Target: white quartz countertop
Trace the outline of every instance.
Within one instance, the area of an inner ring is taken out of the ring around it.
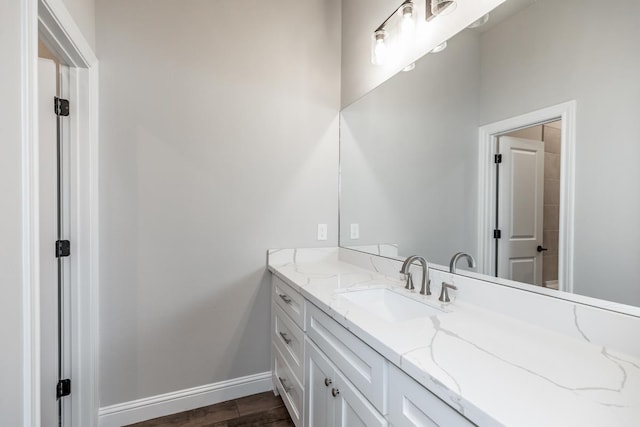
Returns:
[[[476,424],[482,426],[640,426],[640,359],[491,311],[461,301],[462,297],[443,307],[434,295],[427,297],[405,290],[402,282],[330,257],[319,261],[299,259],[287,260],[271,257],[268,267],[272,272],[390,361]],[[342,293],[369,288],[386,288],[445,310],[442,314],[399,322],[389,322],[338,296]]]

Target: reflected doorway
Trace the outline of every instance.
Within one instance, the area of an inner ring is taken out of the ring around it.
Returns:
[[[575,184],[576,102],[570,101],[479,127],[478,225],[478,269],[480,273],[518,284],[524,283],[573,293],[574,201]],[[522,242],[526,242],[527,253],[520,252]]]
[[[560,177],[562,120],[556,120],[548,123],[534,125],[498,136],[496,140],[496,223],[494,276],[558,290],[558,254],[560,199]]]

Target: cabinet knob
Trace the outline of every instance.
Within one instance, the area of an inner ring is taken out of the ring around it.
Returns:
[[[333,397],[335,397],[340,393],[339,389],[334,388],[333,387],[331,392]]]
[[[332,384],[332,380],[329,378],[325,378],[324,383],[326,387],[327,385],[327,387]]]

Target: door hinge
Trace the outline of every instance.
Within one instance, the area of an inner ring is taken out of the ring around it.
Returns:
[[[497,229],[495,229],[493,233],[494,240],[495,239],[500,239],[501,237],[501,230]]]
[[[70,241],[68,240],[59,240],[57,241],[56,242],[56,257],[65,257],[70,256]]]
[[[58,399],[61,397],[67,396],[71,394],[71,380],[69,379],[63,379],[58,382],[56,389],[56,394]]]
[[[499,164],[502,163],[502,154],[495,154],[494,158],[494,162],[495,164]]]
[[[56,97],[54,99],[54,110],[56,115],[59,116],[69,116],[70,105],[68,100]]]

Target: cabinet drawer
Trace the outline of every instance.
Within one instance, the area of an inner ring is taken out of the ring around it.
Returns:
[[[273,380],[280,393],[283,401],[288,410],[290,416],[296,427],[302,427],[302,413],[304,398],[302,385],[298,381],[285,361],[284,357],[276,346],[274,349],[275,356],[274,361],[274,376]]]
[[[289,315],[294,322],[304,331],[304,298],[296,291],[273,274],[272,279],[272,285],[273,299],[282,310]]]
[[[312,304],[307,304],[306,322],[308,337],[320,348],[345,376],[374,406],[382,415],[386,414],[387,362],[381,355],[372,349],[354,335]]]
[[[278,348],[299,381],[303,384],[303,367],[304,335],[302,331],[284,312],[277,304],[273,304],[274,314],[275,318],[273,327],[274,333],[272,340]]]
[[[391,365],[389,369],[389,388],[394,391],[389,394],[389,413],[387,417],[392,424],[396,426],[439,427],[471,427],[475,425],[462,415],[395,366]]]

